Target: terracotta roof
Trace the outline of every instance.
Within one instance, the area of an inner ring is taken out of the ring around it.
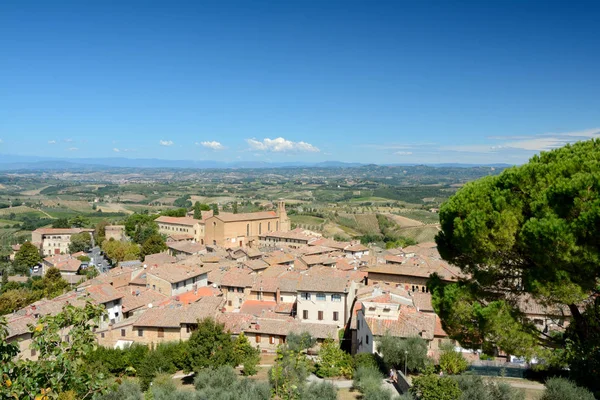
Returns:
[[[374,336],[382,336],[388,333],[392,336],[405,338],[413,336],[420,336],[428,340],[433,339],[435,327],[436,317],[434,314],[418,312],[410,307],[401,307],[398,320],[392,320],[369,317],[364,318]]]
[[[250,324],[256,317],[250,315],[239,313],[218,313],[216,318],[217,322],[224,324],[225,329],[235,334],[238,334],[247,329]]]
[[[173,264],[162,264],[164,265],[154,266],[147,268],[147,275],[151,275],[165,280],[171,283],[181,282],[201,275],[209,272],[209,271],[200,267],[195,267]]]
[[[167,253],[157,253],[159,254],[154,254],[145,256],[144,261],[144,263],[148,265],[148,266],[153,265],[172,263],[176,262],[178,260],[173,256],[172,256]]]
[[[359,243],[348,247],[343,250],[346,252],[363,252],[369,250],[369,248]]]
[[[329,257],[328,255],[316,255],[312,256],[304,256],[300,259],[309,266],[316,265],[334,265],[338,262],[336,258]]]
[[[61,276],[63,280],[64,280],[71,285],[75,285],[80,283],[81,281],[86,280],[86,276],[82,275],[70,274],[62,274],[61,272]]]
[[[342,293],[346,291],[348,286],[348,278],[334,274],[313,273],[313,274],[305,273],[307,274],[303,274],[297,287],[297,291],[318,292],[325,292]]]
[[[202,221],[187,217],[178,217],[160,216],[154,221],[158,223],[174,224],[188,226],[192,226],[196,224],[201,223],[201,222]]]
[[[203,297],[197,302],[187,305],[172,303],[166,306],[150,308],[144,312],[133,326],[150,327],[164,327],[179,328],[183,323],[191,324],[195,323],[199,320],[210,317],[214,318],[223,299],[212,297]]]
[[[224,222],[250,221],[253,220],[270,219],[277,218],[277,214],[271,210],[267,212],[241,213],[238,214],[222,212],[217,215],[212,216],[219,219]]]
[[[448,335],[444,330],[442,326],[440,318],[436,315],[435,319],[434,336],[437,337],[448,337]]]
[[[312,255],[329,254],[338,251],[338,249],[330,247],[320,246],[310,246],[312,247],[308,247],[300,249],[298,251],[307,256]]]
[[[281,302],[276,305],[276,306],[273,311],[276,313],[290,315],[294,309],[295,303],[291,303]]]
[[[434,310],[431,301],[431,293],[414,292],[412,293],[413,303],[420,311],[427,312],[434,312]]]
[[[128,312],[148,305],[149,304],[155,304],[165,300],[167,296],[157,292],[153,290],[141,289],[122,288],[121,291],[123,294],[122,302],[122,306],[123,312]]]
[[[265,260],[259,259],[255,259],[257,260],[248,260],[243,263],[245,266],[253,270],[254,271],[258,271],[266,269],[269,267],[269,264],[264,261]]]
[[[183,304],[190,304],[199,300],[204,297],[217,297],[222,296],[222,292],[217,288],[210,286],[201,287],[194,291],[194,290],[175,296],[175,300]]]
[[[310,246],[319,246],[331,248],[340,250],[344,250],[345,249],[351,245],[350,242],[341,242],[326,238],[322,238],[317,240],[310,243]]]
[[[316,239],[315,238],[296,231],[288,231],[284,232],[280,231],[270,232],[258,236],[268,238],[285,239],[289,239],[301,241],[306,241],[304,242],[308,243]]]
[[[272,252],[267,256],[263,258],[263,260],[273,267],[273,265],[293,263],[295,259],[295,257],[291,254],[280,252]]]
[[[277,305],[278,304],[274,301],[247,300],[242,304],[239,312],[242,313],[251,315],[259,317],[274,311],[274,310]]]
[[[77,272],[81,266],[82,262],[76,258],[75,258],[70,255],[55,255],[44,258],[45,262],[58,269],[61,271],[70,272]]]
[[[414,256],[406,259],[405,263],[401,265],[393,264],[381,264],[367,269],[367,272],[372,273],[376,273],[398,275],[411,276],[427,278],[433,273],[437,273],[442,279],[449,280],[457,280],[461,275],[460,270],[456,267],[450,265],[444,261],[422,256]]]
[[[202,251],[206,251],[206,246],[202,244],[198,243],[190,242],[169,242],[167,244],[168,248],[181,252],[192,254],[198,253]]]
[[[85,289],[89,295],[96,303],[101,304],[111,301],[119,299],[123,297],[122,293],[118,291],[110,285],[105,283],[101,283],[103,284],[94,285],[86,287]]]
[[[385,259],[386,263],[395,264],[400,264],[404,263],[407,259],[404,256],[400,255],[393,255],[389,254],[384,256],[384,261]]]
[[[250,275],[248,270],[244,269],[234,268],[236,269],[231,269],[224,274],[221,280],[221,286],[234,287],[252,287],[254,282],[256,278],[256,275]]]

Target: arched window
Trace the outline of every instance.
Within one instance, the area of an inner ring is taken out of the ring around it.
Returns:
[[[250,235],[250,224],[247,224],[246,235],[248,238]]]

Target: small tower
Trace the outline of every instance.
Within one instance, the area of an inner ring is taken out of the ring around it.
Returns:
[[[283,199],[279,199],[278,204],[277,215],[279,219],[279,226],[278,230],[282,232],[286,232],[290,230],[290,222],[285,209],[285,202]]]

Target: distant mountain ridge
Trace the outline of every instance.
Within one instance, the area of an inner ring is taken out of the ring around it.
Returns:
[[[58,170],[116,168],[170,168],[193,169],[249,169],[272,168],[352,168],[378,165],[373,164],[333,161],[313,162],[280,162],[248,161],[228,162],[209,160],[177,160],[121,158],[117,157],[109,158],[59,158],[11,155],[0,155],[0,171],[21,170]],[[425,165],[435,167],[455,167],[464,168],[485,166],[502,168],[509,167],[509,164],[465,164],[461,163],[431,164],[407,163],[405,164],[383,164],[379,166],[402,166]]]

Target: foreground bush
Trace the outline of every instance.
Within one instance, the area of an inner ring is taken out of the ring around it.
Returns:
[[[482,377],[473,375],[464,375],[454,377],[462,394],[459,400],[478,400],[482,399],[489,400],[525,400],[525,395],[522,390],[516,389],[505,383],[489,379],[483,379]]]
[[[301,400],[337,400],[337,388],[333,384],[325,382],[321,382],[319,383],[312,383],[304,388],[301,394]]]
[[[567,379],[561,378],[550,378],[546,383],[546,388],[540,400],[594,400],[594,395],[585,388],[579,387]]]

